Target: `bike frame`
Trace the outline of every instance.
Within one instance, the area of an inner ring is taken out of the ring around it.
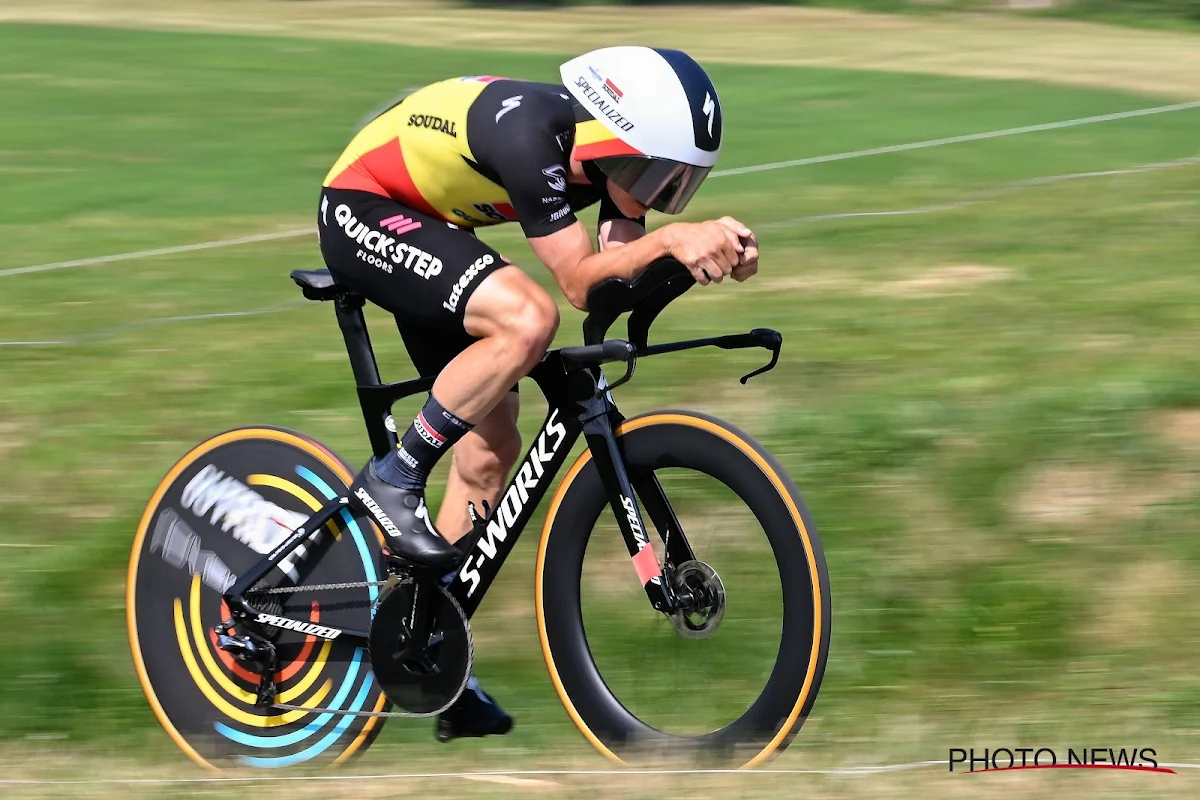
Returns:
[[[626,308],[595,310],[584,324],[586,346],[551,350],[529,374],[547,400],[548,412],[540,430],[514,474],[496,507],[467,534],[465,556],[448,588],[469,618],[473,615],[581,434],[585,437],[631,559],[652,607],[668,614],[680,605],[648,538],[636,491],[665,545],[665,573],[669,579],[672,566],[695,558],[673,509],[653,473],[632,485],[614,429],[624,420],[609,390],[631,378],[637,357],[708,346],[732,349],[763,346],[773,352],[771,363],[741,380],[773,368],[778,359],[781,337],[775,330],[759,329],[747,333],[647,346],[645,337],[654,316],[691,284],[664,280],[630,316],[630,342],[619,340],[600,341],[608,327]],[[363,297],[347,293],[335,297],[335,310],[356,381],[359,400],[374,456],[381,457],[398,445],[390,408],[397,400],[430,390],[435,379],[428,377],[383,385],[363,316]],[[345,494],[327,503],[258,564],[240,577],[223,596],[237,622],[300,630],[328,639],[343,637],[367,646],[368,631],[319,626],[259,611],[245,597],[271,570],[351,502]],[[624,360],[627,373],[613,385],[606,382],[600,364]],[[316,562],[302,568],[301,583]]]

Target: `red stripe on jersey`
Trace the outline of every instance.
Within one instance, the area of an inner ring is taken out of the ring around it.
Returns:
[[[357,189],[387,196],[404,205],[438,219],[449,221],[426,201],[416,187],[407,169],[399,140],[394,138],[385,144],[362,155],[330,184],[331,188],[346,189]]]
[[[511,204],[503,203],[495,203],[493,205],[496,210],[505,217],[510,220],[518,220],[518,215],[514,208]]]
[[[359,162],[355,161],[334,178],[329,184],[329,188],[363,191],[386,197],[388,193],[380,183],[363,168]]]

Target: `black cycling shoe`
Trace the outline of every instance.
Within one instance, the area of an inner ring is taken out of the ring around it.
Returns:
[[[439,716],[436,724],[435,735],[439,742],[447,742],[459,737],[480,737],[506,734],[513,728],[513,719],[499,707],[494,700],[480,689],[473,678],[457,701]]]
[[[384,532],[387,554],[407,563],[439,569],[449,569],[455,566],[461,557],[461,552],[437,532],[430,521],[423,491],[403,489],[388,483],[377,475],[369,461],[350,488],[350,499]]]

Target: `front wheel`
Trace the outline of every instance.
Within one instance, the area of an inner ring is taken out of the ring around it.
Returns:
[[[657,412],[625,421],[615,430],[630,479],[644,507],[643,489],[659,486],[690,547],[665,546],[674,583],[705,599],[689,613],[668,616],[652,609],[626,551],[595,464],[587,450],[575,461],[552,500],[543,531],[536,567],[536,611],[543,654],[556,692],[575,725],[598,751],[619,762],[635,754],[698,752],[745,768],[757,765],[784,750],[811,710],[822,679],[830,640],[830,595],[827,569],[817,532],[799,493],[778,463],[750,437],[718,419],[690,412]],[[658,530],[657,553],[663,556],[667,523],[651,512],[645,522]],[[686,549],[694,557],[685,562],[670,562]]]

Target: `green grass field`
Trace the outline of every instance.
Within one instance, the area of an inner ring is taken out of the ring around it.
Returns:
[[[626,414],[677,406],[719,414],[753,434],[779,457],[806,496],[825,542],[834,592],[834,638],[823,690],[808,725],[778,766],[944,758],[948,747],[1004,741],[1158,745],[1166,761],[1200,761],[1200,628],[1195,517],[1200,507],[1200,164],[1026,187],[960,208],[906,216],[802,221],[814,215],[911,209],[952,203],[1013,180],[1123,168],[1200,156],[1200,109],[1039,133],[710,180],[685,218],[733,214],[761,232],[763,272],[745,285],[695,288],[664,315],[654,334],[662,340],[775,326],[786,339],[780,368],[741,387],[735,378],[759,364],[757,354],[704,351],[644,361],[617,399]],[[135,523],[158,479],[191,444],[224,428],[256,422],[303,429],[358,465],[368,453],[338,333],[328,308],[294,303],[266,315],[139,325],[168,317],[266,309],[299,300],[286,272],[321,265],[314,240],[302,238],[0,278],[0,341],[45,341],[108,332],[72,345],[0,347],[0,605],[10,632],[0,654],[0,736],[22,752],[119,746],[171,764],[183,760],[158,728],[131,670],[124,623],[124,571]],[[309,227],[321,178],[362,117],[404,89],[445,76],[486,72],[549,80],[560,60],[554,56],[203,34],[0,24],[0,269]],[[728,122],[724,169],[1161,105],[1163,99],[1034,83],[854,71],[715,64]],[[507,741],[434,747],[427,724],[389,723],[363,769],[416,768],[428,757],[457,769],[547,757],[601,767],[559,706],[541,663],[532,608],[533,525],[476,618],[479,677],[519,719]],[[382,315],[370,315],[386,378],[414,374]],[[514,229],[484,235],[550,287]],[[564,305],[559,344],[578,343],[581,316]],[[524,430],[541,421],[540,402],[529,385]],[[738,685],[736,654],[726,654],[716,678]],[[625,652],[614,631],[605,652]]]

